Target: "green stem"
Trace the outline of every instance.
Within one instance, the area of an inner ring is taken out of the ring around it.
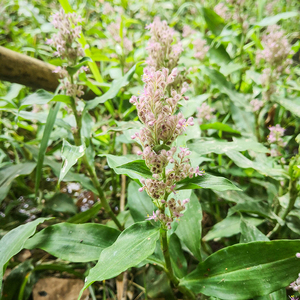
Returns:
[[[281,216],[281,219],[284,220],[292,209],[293,209],[295,203],[298,195],[297,185],[297,181],[295,180],[290,180],[289,189],[289,201],[288,205],[284,210]],[[273,230],[268,233],[267,236],[267,237],[271,239],[281,228],[282,226],[278,223],[277,223]]]
[[[167,232],[165,229],[161,228],[160,233],[161,241],[161,245],[166,265],[166,273],[169,279],[180,292],[186,296],[187,297],[185,298],[190,300],[195,299],[195,296],[190,290],[183,286],[179,286],[179,280],[174,274],[171,262],[169,250],[167,236]]]
[[[240,61],[242,65],[243,62],[243,49],[245,41],[245,36],[243,32],[242,33],[241,39],[240,50]],[[241,89],[243,74],[244,73],[243,70],[242,68],[240,75],[240,77],[238,91],[242,90]]]
[[[105,210],[110,216],[114,222],[120,230],[124,230],[121,224],[114,214],[109,205],[105,197],[104,193],[100,184],[98,180],[94,166],[91,166],[85,153],[82,158],[82,162],[83,162],[89,174],[91,179],[94,186],[97,190],[100,201]],[[73,100],[72,98],[71,105],[76,121],[77,127],[73,134],[76,147],[77,146],[81,146],[82,143],[81,138],[81,132],[82,120],[81,115],[78,114],[77,111],[74,98]]]

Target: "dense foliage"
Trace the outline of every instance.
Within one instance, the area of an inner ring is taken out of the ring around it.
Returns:
[[[300,44],[299,40],[300,6],[298,0],[158,1],[52,1],[2,0],[0,19],[0,45],[55,66],[54,73],[60,78],[55,92],[30,88],[15,82],[1,81],[0,89],[0,299],[32,299],[32,290],[39,279],[53,277],[82,279],[82,291],[89,290],[90,299],[256,299],[298,299],[300,287],[300,192],[300,79]]]

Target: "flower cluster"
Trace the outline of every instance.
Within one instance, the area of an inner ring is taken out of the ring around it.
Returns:
[[[300,291],[300,272],[297,279],[297,280],[291,283],[289,287],[293,289],[295,291]]]
[[[268,137],[268,142],[271,144],[276,144],[279,146],[283,147],[286,145],[283,140],[282,138],[284,134],[285,129],[283,128],[278,124],[275,126],[271,126],[269,127],[270,133]]]
[[[167,68],[171,70],[176,67],[181,54],[183,50],[182,45],[180,41],[174,44],[174,40],[175,30],[167,25],[167,21],[161,21],[159,17],[156,17],[152,23],[145,28],[150,30],[151,37],[148,43],[147,48],[149,55],[146,61],[149,67],[154,67],[156,71],[163,67]]]
[[[186,148],[181,148],[177,153],[177,148],[172,146],[172,144],[178,136],[184,132],[187,126],[194,126],[193,117],[185,119],[181,113],[177,113],[178,103],[181,99],[188,100],[188,98],[185,94],[188,88],[187,83],[182,81],[183,77],[176,68],[182,48],[180,43],[176,45],[172,45],[173,41],[174,30],[167,26],[167,23],[156,18],[153,23],[148,26],[152,35],[148,47],[150,54],[147,62],[149,66],[144,69],[144,73],[142,79],[145,84],[143,92],[139,97],[132,96],[129,102],[136,106],[139,118],[144,125],[141,130],[133,135],[132,139],[137,139],[144,149],[136,153],[142,156],[146,164],[152,173],[152,179],[141,179],[143,187],[138,190],[142,191],[145,190],[158,208],[148,220],[160,221],[165,228],[171,228],[172,221],[181,217],[186,204],[190,200],[177,201],[173,198],[168,201],[168,197],[172,192],[176,194],[175,188],[177,182],[187,177],[202,176],[204,172],[191,166],[188,156],[191,152]],[[167,207],[170,213],[164,212]],[[172,168],[168,169],[169,164]]]
[[[187,37],[195,33],[196,31],[191,28],[190,26],[186,25],[184,25],[182,31],[182,35],[183,37]]]
[[[121,44],[122,42],[120,35],[121,19],[119,18],[114,22],[110,23],[107,27],[107,29],[109,32],[112,38],[112,41],[116,44]],[[126,53],[128,53],[132,51],[133,49],[133,45],[131,41],[126,37],[127,32],[125,26],[123,29],[123,47]]]
[[[201,124],[212,119],[213,117],[213,113],[215,110],[215,109],[210,107],[207,103],[203,102],[201,106],[197,108],[198,112],[197,115],[198,119],[198,123]]]
[[[180,200],[176,201],[173,197],[169,200],[164,202],[166,208],[169,208],[170,212],[170,216],[167,215],[161,212],[158,208],[155,213],[154,211],[152,216],[148,216],[147,220],[161,221],[162,223],[166,225],[168,229],[171,229],[171,224],[174,218],[178,218],[183,216],[183,212],[186,208],[185,204],[189,203],[189,199],[185,199],[182,201]]]
[[[204,60],[205,57],[209,49],[209,45],[208,47],[206,40],[200,38],[193,40],[194,50],[195,52],[194,57],[200,60],[200,61]]]
[[[81,45],[77,40],[80,36],[82,28],[78,24],[82,22],[82,18],[75,13],[71,13],[65,14],[62,8],[58,13],[54,14],[51,21],[55,28],[58,29],[58,34],[53,35],[52,39],[47,40],[47,44],[49,44],[56,48],[55,54],[61,58],[66,60],[68,65],[64,65],[63,67],[58,67],[52,72],[58,73],[61,79],[61,85],[60,89],[65,90],[67,95],[72,97],[77,100],[84,94],[83,90],[83,86],[77,84],[79,74],[84,71],[87,71],[87,67],[83,66],[73,75],[72,79],[67,70],[67,66],[71,66],[76,65],[80,57],[84,57],[84,50]]]
[[[218,15],[224,19],[229,21],[233,21],[240,24],[242,29],[244,33],[246,32],[249,26],[249,23],[247,22],[248,16],[249,15],[244,13],[247,11],[245,0],[228,0],[226,1],[229,5],[230,9],[223,3],[219,3],[215,6],[214,10]]]
[[[256,99],[254,99],[250,101],[250,105],[252,106],[252,111],[254,112],[259,111],[262,106],[263,108],[264,102],[262,100]]]
[[[267,68],[264,69],[261,77],[261,81],[262,85],[265,89],[263,96],[266,101],[270,100],[271,95],[275,92],[275,88],[274,84],[283,73],[289,74],[289,67],[293,61],[288,58],[292,53],[289,42],[285,36],[285,32],[277,25],[272,25],[267,27],[266,33],[262,36],[262,42],[264,46],[263,50],[258,51],[256,58],[257,65],[262,61],[263,61],[267,64]]]
[[[226,4],[219,2],[221,3],[219,3],[214,7],[214,11],[222,18],[225,20],[228,18],[228,8],[224,5]]]
[[[82,29],[79,23],[82,22],[82,18],[75,13],[71,13],[65,14],[63,9],[60,9],[60,11],[53,15],[51,22],[56,29],[58,29],[58,34],[53,35],[52,39],[48,39],[46,43],[51,45],[56,48],[55,56],[56,55],[73,63],[74,64],[80,56],[83,57],[84,55],[84,51],[80,44],[77,42],[77,38],[79,38]]]

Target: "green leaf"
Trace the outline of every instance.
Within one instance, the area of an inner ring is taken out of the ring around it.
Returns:
[[[235,235],[239,233],[241,229],[240,226],[240,216],[233,215],[235,216],[230,216],[215,224],[209,232],[203,237],[203,241],[209,241],[214,239],[218,239],[224,237],[229,237]],[[262,219],[247,216],[243,216],[243,217],[247,222],[253,226],[257,226],[264,222],[264,220]]]
[[[240,228],[241,234],[240,239],[240,243],[247,243],[255,241],[269,241],[269,239],[259,230],[253,225],[245,219],[242,217],[241,216],[240,224]]]
[[[32,259],[28,259],[18,265],[11,271],[5,280],[3,284],[2,296],[1,300],[11,300],[18,299],[18,295],[22,284],[27,274],[35,268],[32,264]]]
[[[286,109],[290,111],[290,112],[298,117],[300,117],[300,100],[299,98],[295,99],[292,100],[283,98],[284,99],[279,98],[281,99],[277,99],[276,102],[278,103]]]
[[[285,300],[286,298],[286,290],[287,289],[283,288],[270,294],[265,296],[262,296],[254,297],[253,300]]]
[[[200,262],[201,260],[201,254],[200,250],[201,246],[202,224],[202,209],[198,199],[196,195],[192,193],[189,204],[187,202],[185,213],[184,211],[184,216],[180,218],[179,224],[176,230],[176,234],[180,239],[187,247]]]
[[[0,287],[1,287],[4,271],[4,266],[10,259],[12,257],[22,250],[27,239],[34,234],[35,230],[38,225],[46,220],[50,219],[52,218],[39,218],[25,225],[21,225],[10,231],[0,240]]]
[[[274,177],[276,178],[281,177],[286,177],[288,176],[285,171],[281,168],[279,167],[277,168],[273,168],[266,163],[267,162],[263,161],[265,162],[259,161],[260,162],[252,161],[239,152],[235,151],[227,151],[226,154],[237,166],[244,169],[248,168],[252,168],[257,171],[266,176]]]
[[[144,160],[136,160],[116,167],[117,169],[121,169],[130,170],[136,173],[141,175],[146,178],[152,178],[152,174],[150,170],[146,165]]]
[[[207,67],[204,67],[200,69],[204,71],[204,72],[212,81],[212,83],[216,84],[220,91],[221,92],[228,95],[228,96],[233,103],[238,106],[244,108],[248,106],[249,108],[249,112],[251,109],[249,103],[245,100],[245,95],[236,91],[233,86],[230,82],[226,80],[225,76],[218,71]]]
[[[267,17],[261,20],[260,22],[256,23],[255,24],[255,25],[263,27],[264,26],[274,25],[275,24],[282,19],[286,19],[300,15],[299,14],[299,13],[295,11],[291,11],[293,12],[286,12],[275,15],[276,16]]]
[[[96,281],[100,281],[112,278],[131,267],[135,266],[145,259],[153,253],[159,236],[159,228],[153,227],[147,220],[146,222],[136,223],[131,226],[122,232],[114,244],[108,248],[104,249],[101,254],[98,262],[95,267],[91,269],[84,286],[78,298],[79,300],[83,291]]]
[[[186,178],[180,181],[176,184],[176,190],[189,189],[196,189],[205,188],[212,189],[217,191],[236,190],[242,190],[237,187],[229,180],[223,177],[219,177],[208,174],[204,174],[203,176],[199,176],[191,178]]]
[[[275,220],[282,226],[284,225],[284,224],[283,220],[276,215],[272,210],[269,204],[269,203],[261,201],[255,201],[251,200],[253,201],[246,201],[237,203],[237,204],[229,209],[228,214],[228,215],[232,215],[236,212],[242,212],[253,213],[263,217]]]
[[[170,236],[169,241],[169,247],[171,262],[174,271],[176,276],[179,278],[181,278],[187,275],[187,262],[182,250],[181,244],[179,239],[175,233],[174,233]]]
[[[46,201],[46,207],[54,211],[65,213],[67,213],[76,214],[78,209],[73,200],[68,194],[63,193],[59,193],[57,194],[56,194],[50,199]]]
[[[69,66],[66,68],[70,76],[72,76],[83,66],[88,64],[88,62],[93,62],[93,60],[89,57],[83,57],[79,62],[77,65],[73,66]]]
[[[59,179],[59,183],[61,182],[72,166],[76,163],[78,159],[84,155],[85,151],[85,145],[77,146],[72,145],[64,139],[63,141],[62,152],[63,164],[60,173]]]
[[[19,108],[20,110],[28,106],[36,104],[40,104],[41,105],[46,104],[50,101],[51,101],[54,96],[53,94],[46,91],[42,89],[40,89],[34,93],[29,95],[23,99]]]
[[[66,222],[76,224],[85,223],[96,216],[101,208],[102,206],[100,202],[97,202],[89,209],[80,213],[79,213],[72,217],[67,220]]]
[[[233,142],[228,142],[223,140],[211,139],[200,139],[188,144],[189,149],[194,151],[201,155],[208,154],[212,152],[217,154],[221,154],[226,153],[233,150],[237,151],[241,151],[252,150],[256,152],[260,152],[265,153],[269,152],[269,150],[261,144],[251,139],[234,139]]]
[[[89,110],[93,109],[98,105],[105,102],[110,99],[114,98],[118,93],[120,89],[128,84],[136,69],[139,64],[135,64],[122,78],[116,80],[113,82],[111,87],[105,94],[100,97],[96,97],[96,98],[88,102],[85,108],[85,110]]]
[[[136,172],[129,169],[118,168],[122,165],[132,162],[136,156],[134,155],[119,156],[115,155],[107,154],[101,154],[98,156],[104,156],[107,158],[107,162],[110,168],[113,168],[116,174],[124,174],[128,176],[133,179],[138,179],[138,180],[143,177],[137,173]]]
[[[54,107],[54,109],[50,109],[45,126],[41,142],[37,160],[36,174],[35,181],[35,194],[37,198],[41,177],[42,179],[42,169],[45,155],[48,144],[49,139],[56,119],[56,117],[60,107],[60,103],[56,103]]]
[[[93,185],[90,179],[83,174],[79,174],[71,172],[70,170],[66,176],[65,175],[64,181],[67,182],[71,182],[69,181],[76,182],[80,182],[81,185],[85,188],[91,191],[95,194],[97,194],[98,193],[96,189]],[[47,155],[44,159],[44,165],[47,165],[51,167],[55,175],[55,176],[59,177],[61,168],[61,164],[57,162],[53,159],[48,156]],[[35,147],[31,145],[27,144],[25,144],[25,148],[27,148],[32,154],[35,159],[37,158],[38,154],[38,149]]]
[[[213,129],[233,133],[240,135],[241,135],[240,131],[235,130],[230,127],[229,125],[221,123],[222,122],[214,122],[216,123],[205,124],[201,124],[200,126],[201,130]]]
[[[202,293],[208,296],[218,297],[225,300],[240,300],[254,298],[252,297],[267,295],[271,293],[287,286],[298,277],[298,273],[300,268],[300,261],[296,256],[300,246],[300,241],[279,240],[270,242],[254,242],[246,244],[238,244],[224,248],[211,255],[203,262],[199,264],[195,271],[192,272],[181,280],[180,285],[185,286],[196,293]]]
[[[15,165],[11,165],[0,169],[0,203],[4,200],[8,193],[12,183],[15,178],[21,175],[26,175],[31,174],[35,167],[36,167],[36,163],[34,162],[27,162],[25,163],[20,163]]]
[[[9,89],[8,93],[4,96],[0,96],[0,100],[3,100],[11,104],[12,106],[17,107],[15,103],[12,100],[16,98],[19,94],[22,89],[25,86],[14,83],[9,87]]]
[[[79,224],[62,223],[50,226],[36,234],[25,243],[25,248],[30,249],[39,248],[61,259],[73,262],[86,262],[96,260],[98,260],[102,250],[112,245],[118,237],[120,233],[119,231],[110,227],[104,225],[91,223],[85,224]]]
[[[55,102],[62,102],[66,104],[67,104],[71,103],[70,96],[64,95],[55,95],[44,90],[40,89],[34,93],[29,95],[23,99],[19,108],[20,111],[28,106],[37,105],[35,104],[42,105],[49,103],[50,101]],[[50,114],[51,110],[49,110]]]
[[[152,212],[156,209],[151,199],[147,194],[145,191],[140,192],[137,190],[141,187],[140,186],[139,184],[133,181],[132,180],[129,184],[128,189],[128,193],[127,199],[130,212],[134,221],[137,222],[144,221],[147,217],[147,215],[152,215]]]
[[[211,9],[201,6],[201,12],[204,18],[208,28],[216,35],[219,35],[221,32],[224,26],[224,23],[222,18]]]

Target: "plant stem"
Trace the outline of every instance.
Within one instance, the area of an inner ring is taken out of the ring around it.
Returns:
[[[288,205],[283,212],[281,218],[283,220],[285,220],[286,217],[293,208],[296,201],[298,195],[297,184],[297,180],[290,180],[289,187],[289,201]],[[268,238],[272,238],[281,228],[282,226],[278,223],[277,223],[273,230],[268,233],[267,236]]]
[[[161,228],[160,233],[161,241],[161,245],[166,265],[166,273],[170,281],[177,287],[180,292],[184,294],[187,298],[187,299],[191,300],[195,299],[195,296],[190,290],[183,286],[179,286],[179,280],[174,274],[171,262],[169,250],[167,236],[167,232],[165,229]]]
[[[95,167],[90,165],[90,164],[86,155],[85,153],[82,158],[82,162],[83,162],[89,174],[91,179],[94,186],[97,190],[101,203],[105,210],[110,216],[114,222],[120,230],[124,230],[121,224],[114,214],[109,205],[106,199],[103,191],[96,174]],[[71,105],[76,121],[77,127],[73,134],[76,147],[77,146],[81,146],[82,143],[81,138],[81,133],[82,119],[81,115],[78,114],[76,108],[75,101],[72,97]]]

